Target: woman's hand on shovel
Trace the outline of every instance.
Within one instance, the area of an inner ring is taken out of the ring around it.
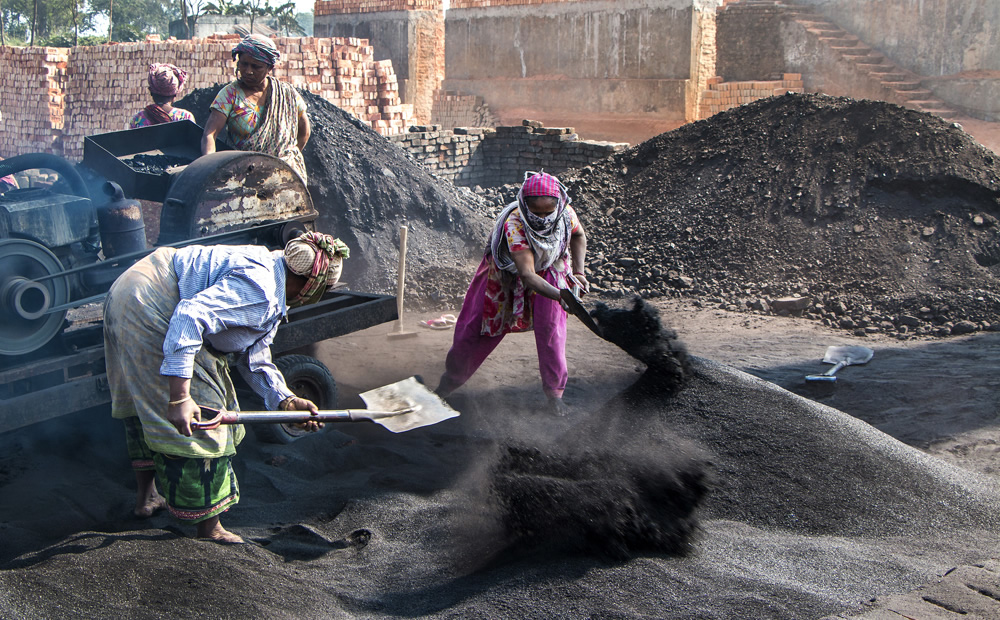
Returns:
[[[281,410],[309,411],[314,415],[318,415],[318,408],[316,404],[309,400],[295,396],[291,396],[282,402],[280,406]],[[310,421],[297,424],[294,426],[310,432],[314,432],[320,430],[323,426],[322,422],[310,420]]]

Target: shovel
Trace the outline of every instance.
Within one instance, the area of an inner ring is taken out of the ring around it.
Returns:
[[[414,377],[410,378],[360,394],[369,409],[326,410],[314,415],[307,411],[233,412],[202,407],[202,416],[215,416],[211,419],[192,423],[192,428],[202,430],[217,428],[221,424],[287,423],[322,422],[345,422],[372,421],[383,426],[392,432],[398,433],[434,424],[460,415]]]
[[[591,316],[578,297],[579,289],[578,285],[570,289],[560,289],[560,296],[570,313],[574,315],[578,318],[595,334],[603,338],[602,331],[600,327]]]
[[[829,346],[822,361],[828,364],[834,364],[833,368],[822,374],[816,375],[809,375],[805,376],[806,381],[820,381],[833,382],[837,380],[836,372],[846,366],[867,363],[873,356],[873,350],[864,346],[854,345],[844,345],[842,346]]]

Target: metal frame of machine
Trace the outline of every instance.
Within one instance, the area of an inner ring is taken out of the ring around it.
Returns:
[[[282,161],[264,154],[224,151],[199,158],[200,128],[188,121],[87,137],[82,171],[96,176],[88,186],[74,166],[54,155],[32,154],[0,162],[0,177],[16,165],[53,169],[68,178],[68,193],[22,190],[13,198],[0,197],[0,317],[7,325],[0,328],[0,418],[0,433],[109,403],[111,399],[105,372],[103,327],[96,304],[101,303],[115,278],[154,249],[146,249],[142,213],[136,201],[125,199],[123,187],[162,204],[159,244],[177,247],[194,244],[256,244],[276,249],[311,225],[317,215],[303,180]],[[279,355],[328,339],[398,319],[396,297],[339,290],[328,292],[319,303],[289,311],[288,321],[280,326],[271,349],[277,361]],[[185,155],[193,166],[177,166],[156,176],[132,168],[128,162],[137,155]],[[68,310],[92,307],[94,317],[74,322],[65,320]],[[111,201],[99,208],[91,202],[96,181]],[[97,257],[97,227],[106,256]],[[90,215],[81,220],[80,208],[90,209]]]

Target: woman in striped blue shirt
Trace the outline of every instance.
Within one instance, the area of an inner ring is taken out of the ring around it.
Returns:
[[[104,306],[104,331],[107,372],[112,395],[112,415],[125,423],[127,446],[137,481],[136,516],[147,517],[165,506],[178,519],[196,524],[198,537],[229,543],[243,542],[241,537],[224,529],[218,517],[239,501],[239,489],[230,461],[245,433],[241,425],[223,425],[213,430],[192,431],[191,422],[200,419],[200,406],[238,410],[238,405],[227,362],[227,354],[239,354],[237,366],[243,377],[270,409],[317,410],[314,402],[294,396],[271,359],[269,347],[288,308],[313,303],[339,278],[342,259],[348,256],[346,245],[326,234],[307,233],[289,242],[283,251],[271,251],[259,246],[189,246],[181,249],[159,248],[125,272],[112,286]]]

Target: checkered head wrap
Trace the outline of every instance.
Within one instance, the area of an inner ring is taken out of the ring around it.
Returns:
[[[546,196],[562,198],[562,187],[560,181],[552,175],[541,172],[527,178],[522,186],[521,194],[525,197],[535,197]]]
[[[148,79],[149,89],[152,95],[169,96],[175,96],[179,91],[185,82],[188,76],[187,72],[169,63],[154,63],[149,66]]]
[[[272,68],[280,59],[281,55],[275,43],[269,38],[254,33],[246,35],[232,50],[232,57],[235,62],[239,54],[246,53],[256,60]]]
[[[289,307],[296,307],[313,303],[319,300],[328,287],[336,283],[339,279],[343,259],[349,257],[349,249],[342,241],[326,234],[315,232],[308,232],[288,242],[285,247],[284,255],[288,269],[293,273],[304,277],[308,280],[297,296],[288,302]]]

